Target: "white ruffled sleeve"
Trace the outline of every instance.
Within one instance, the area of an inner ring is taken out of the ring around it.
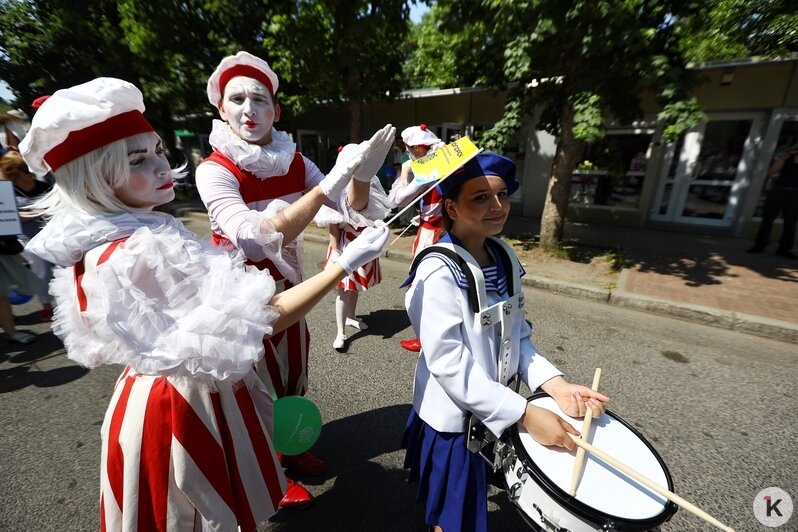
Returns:
[[[314,219],[317,225],[326,226],[336,223],[346,223],[353,227],[373,227],[376,220],[384,220],[390,213],[393,206],[378,179],[375,175],[370,182],[369,198],[367,206],[360,210],[353,209],[348,203],[348,193],[351,183],[347,187],[338,199],[337,208],[338,216],[333,215],[329,210],[321,209]]]
[[[252,227],[252,236],[254,241],[262,250],[266,258],[270,260],[285,277],[295,285],[302,281],[301,275],[303,263],[303,240],[304,233],[300,233],[295,240],[284,245],[283,234],[277,230],[271,221],[277,214],[289,206],[287,202],[276,198],[262,211],[250,210],[246,215],[246,220]]]
[[[263,335],[270,335],[279,313],[267,304],[275,293],[274,281],[267,272],[244,266],[242,253],[232,254],[187,238],[173,228],[157,228],[154,232],[145,227],[138,230],[102,264],[96,267],[94,279],[87,275],[84,287],[88,302],[87,310],[80,314],[75,297],[62,297],[75,289],[71,268],[60,270],[54,282],[53,292],[60,294],[54,329],[65,341],[69,357],[89,368],[111,363],[126,364],[145,374],[172,374],[219,379],[239,378],[248,373],[263,354]]]

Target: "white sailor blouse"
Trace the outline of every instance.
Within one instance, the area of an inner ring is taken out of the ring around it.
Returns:
[[[405,297],[405,305],[412,325],[422,345],[415,373],[413,403],[415,410],[426,423],[439,432],[464,432],[468,415],[472,412],[496,437],[522,417],[528,401],[506,385],[517,373],[532,391],[550,379],[562,373],[539,352],[530,339],[532,330],[523,313],[523,295],[520,290],[521,267],[510,248],[497,239],[488,239],[487,244],[494,261],[493,265],[481,268],[475,277],[476,284],[484,283],[481,292],[481,313],[469,303],[468,280],[461,267],[448,257],[432,251],[420,261],[408,280],[413,282]],[[450,249],[471,263],[471,271],[480,269],[474,258],[446,234],[432,250],[442,247]],[[509,253],[513,271],[507,272],[500,257],[501,253]],[[519,288],[513,297],[508,292],[508,285],[513,283]]]

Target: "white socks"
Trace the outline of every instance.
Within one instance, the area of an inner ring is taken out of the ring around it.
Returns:
[[[347,341],[346,335],[338,334],[333,342],[333,348],[337,351],[341,352],[345,351],[346,339]]]
[[[368,329],[368,325],[364,322],[355,318],[346,318],[346,325],[362,331]]]

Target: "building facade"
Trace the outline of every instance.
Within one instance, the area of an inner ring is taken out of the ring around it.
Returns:
[[[674,142],[663,141],[662,126],[656,119],[658,110],[651,95],[643,95],[644,120],[631,124],[608,123],[606,139],[587,147],[586,154],[573,176],[568,221],[715,233],[752,239],[758,226],[764,197],[771,180],[766,176],[773,157],[788,149],[798,150],[798,56],[779,60],[751,59],[691,65],[704,79],[694,93],[706,114],[706,120]],[[363,132],[370,132],[390,121],[399,129],[424,122],[447,142],[455,135],[470,135],[478,141],[480,132],[490,128],[501,116],[506,95],[483,88],[405,91],[395,102],[367,106],[363,113]],[[557,138],[535,128],[536,117],[532,117],[505,154],[516,160],[522,187],[513,197],[513,215],[535,218],[541,216]],[[331,166],[337,146],[346,142],[348,118],[344,111],[325,106],[293,121],[298,147],[325,169]],[[779,220],[772,238],[779,238]]]

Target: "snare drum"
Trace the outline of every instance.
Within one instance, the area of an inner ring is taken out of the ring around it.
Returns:
[[[590,454],[585,453],[585,466],[575,497],[568,495],[576,452],[568,452],[561,448],[546,447],[536,442],[523,427],[516,424],[507,431],[515,456],[514,460],[506,460],[503,468],[510,497],[531,526],[548,531],[576,532],[617,530],[621,531],[641,531],[653,529],[669,519],[677,509],[675,504]],[[616,458],[668,490],[673,491],[670,474],[662,459],[642,435],[616,415],[608,411],[600,418],[593,420],[587,441]],[[530,400],[533,405],[552,410],[580,431],[583,420],[569,417],[560,410],[553,399],[544,394],[534,394]]]

